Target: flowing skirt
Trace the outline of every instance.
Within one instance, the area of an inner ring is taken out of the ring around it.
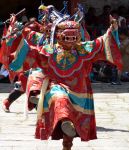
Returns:
[[[59,85],[53,85],[50,90],[46,92],[43,106],[44,108],[44,112],[41,120],[38,120],[36,128],[35,137],[42,140],[46,140],[51,136],[53,140],[58,140],[62,138],[63,138],[63,133],[61,129],[61,121],[64,119],[68,119],[73,122],[74,125],[77,133],[77,136],[81,138],[81,140],[86,141],[94,139],[96,139],[96,124],[95,119],[94,106],[93,95],[91,94],[85,93],[81,93],[81,94],[70,91],[68,91],[63,87]]]

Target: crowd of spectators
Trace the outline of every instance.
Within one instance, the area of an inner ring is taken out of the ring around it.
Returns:
[[[100,81],[103,82],[110,82],[113,84],[120,84],[120,81],[128,81],[129,83],[129,67],[128,63],[129,59],[129,9],[128,9],[124,6],[119,6],[117,10],[112,10],[112,8],[110,5],[106,5],[103,7],[103,11],[101,15],[97,16],[96,14],[96,10],[94,7],[90,7],[85,15],[85,18],[86,28],[90,36],[91,40],[92,40],[104,34],[109,26],[110,26],[110,21],[109,16],[111,15],[118,21],[119,29],[120,47],[121,52],[123,61],[123,69],[121,73],[120,74],[116,67],[117,66],[115,66],[104,61],[95,62],[93,65],[92,71],[91,74],[91,78],[92,82]],[[9,82],[7,70],[5,70],[3,65],[1,63],[0,65],[0,83],[3,82]],[[23,18],[26,22],[26,18],[24,17]],[[3,30],[0,30],[0,34],[2,31]]]
[[[93,64],[93,68],[91,74],[91,78],[92,82],[100,81],[105,82],[110,82],[113,84],[121,84],[120,81],[128,81],[129,83],[129,67],[128,63],[129,59],[129,9],[128,9],[124,6],[119,6],[118,9],[114,10],[111,9],[113,8],[109,5],[106,5],[103,7],[103,11],[101,15],[97,16],[96,14],[96,10],[94,7],[90,7],[88,11],[85,15],[85,17],[86,27],[90,35],[91,39],[94,39],[104,34],[109,26],[110,26],[110,20],[109,16],[112,15],[117,21],[119,26],[119,30],[120,46],[120,50],[122,55],[123,67],[122,72],[118,71],[116,67],[116,66],[113,65],[108,63],[109,62],[102,61],[96,62]]]
[[[102,15],[101,13],[98,17],[96,14],[96,9],[94,7],[90,7],[88,10],[88,11],[85,15],[85,17],[86,27],[91,37],[91,39],[93,39],[105,33],[105,32],[108,28],[110,25],[110,20],[109,16],[111,15],[116,19],[117,19],[119,27],[126,28],[124,27],[128,27],[129,29],[129,11],[126,7],[122,6],[119,6],[118,9],[114,10],[111,9],[113,8],[109,5],[105,5],[103,8]]]

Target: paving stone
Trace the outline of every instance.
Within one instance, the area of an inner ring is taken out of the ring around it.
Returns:
[[[13,150],[13,147],[0,147],[0,150]]]
[[[94,92],[96,119],[97,129],[97,133],[98,139],[87,142],[83,142],[78,138],[74,138],[72,150],[128,150],[129,148],[129,91],[129,83],[124,83],[120,86],[113,86],[109,84],[104,83],[98,83],[96,84],[92,84]],[[25,103],[26,95],[22,95],[17,101],[12,104],[10,109],[12,113],[6,113],[2,110],[1,105],[2,100],[7,97],[9,92],[13,87],[13,85],[7,84],[0,84],[0,150],[62,150],[62,140],[56,141],[51,140],[45,141],[41,141],[34,138],[35,127],[36,119],[36,111],[34,110],[28,113],[28,120],[24,120],[24,107]]]

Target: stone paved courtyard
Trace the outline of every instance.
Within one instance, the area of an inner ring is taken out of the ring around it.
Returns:
[[[81,142],[79,138],[74,139],[73,146],[72,150],[129,150],[129,83],[124,83],[121,85],[112,85],[105,83],[96,83],[93,84],[95,104],[96,119],[97,127],[97,131],[98,139],[93,141],[85,142]],[[2,99],[6,98],[9,92],[13,87],[9,84],[0,84],[0,150],[62,150],[62,140],[58,141],[52,141],[50,140],[46,141],[42,141],[34,139],[35,126],[36,118],[36,111],[34,110],[30,112],[27,120],[24,120],[24,114],[23,116],[24,108],[24,102],[27,96],[23,95],[10,107],[11,113],[6,113],[2,110],[1,105]]]

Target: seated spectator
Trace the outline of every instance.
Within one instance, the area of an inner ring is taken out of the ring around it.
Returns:
[[[0,71],[0,83],[9,83],[10,82],[9,79],[9,74],[7,70],[5,69],[4,65],[2,65]]]
[[[112,75],[112,67],[108,62],[102,61],[101,64],[100,71],[99,72],[100,80],[103,82],[109,83],[111,81]]]
[[[106,61],[99,61],[93,64],[93,66],[91,76],[91,81],[94,82],[99,81],[103,82],[110,83],[113,85],[119,85],[121,84],[119,80],[119,74],[117,69],[116,66],[115,66],[112,64]]]
[[[93,64],[92,75],[93,76],[92,79],[93,81],[97,81],[106,82],[107,83],[111,81],[112,73],[112,69],[111,65],[104,61],[99,61]]]
[[[122,53],[123,68],[121,78],[122,81],[129,81],[128,74],[129,76],[129,36],[128,29],[126,28],[119,28],[119,35],[121,44],[120,45],[121,55]],[[125,76],[125,80],[124,78]]]

